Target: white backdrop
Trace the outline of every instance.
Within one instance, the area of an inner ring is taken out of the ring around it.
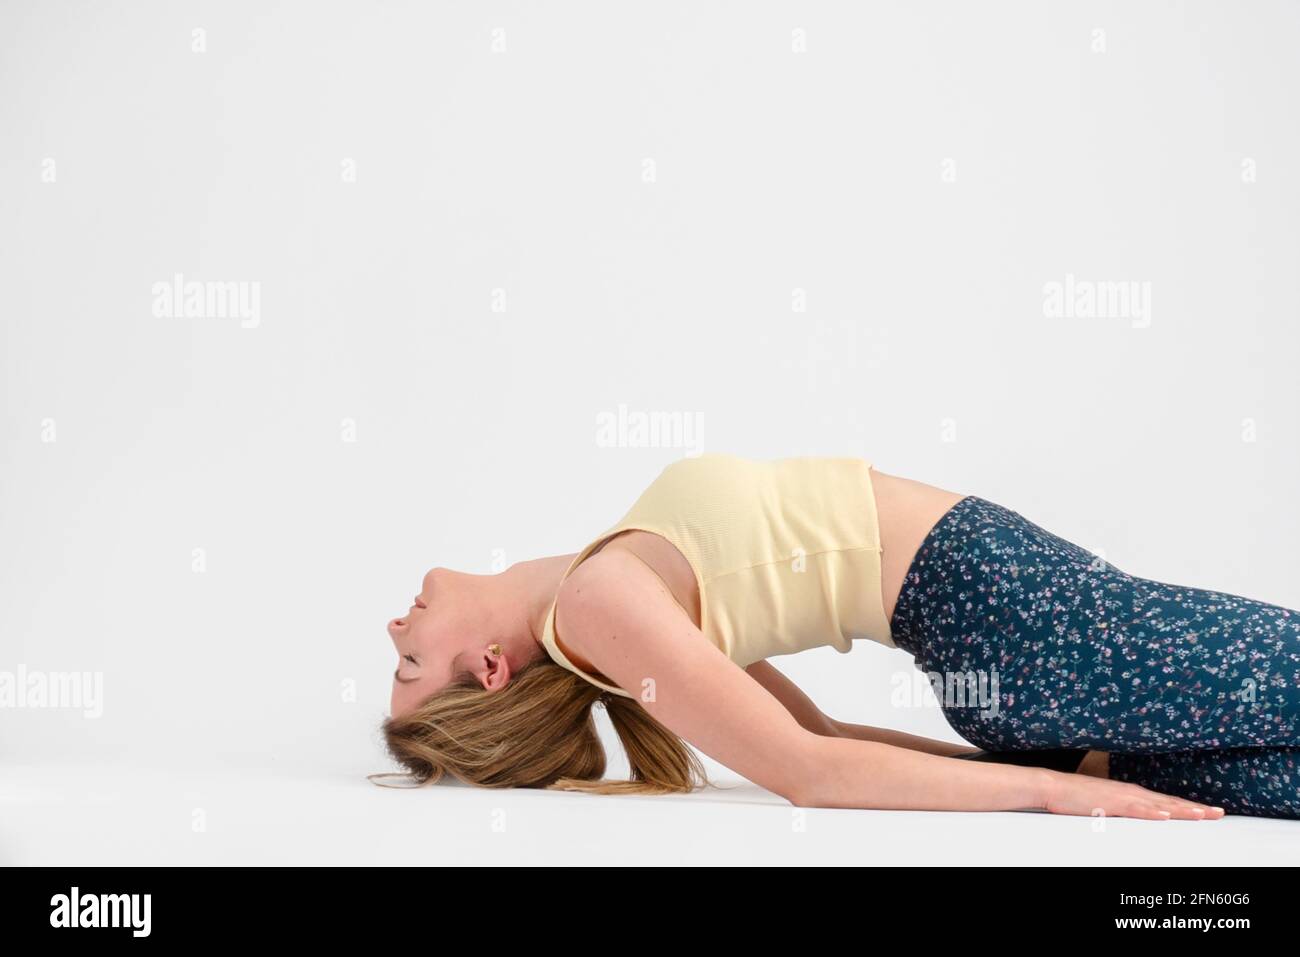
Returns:
[[[1288,3],[693,4],[60,3],[6,2],[0,8],[0,305],[3,316],[3,459],[0,474],[0,670],[100,674],[103,712],[15,706],[0,711],[0,757],[12,776],[45,767],[336,775],[342,781],[388,767],[378,743],[395,657],[383,628],[434,564],[483,573],[524,558],[575,551],[619,516],[665,463],[699,448],[761,457],[861,454],[882,470],[997,500],[1134,573],[1300,607],[1295,494],[1300,473],[1300,180],[1300,8]],[[845,658],[825,649],[776,662],[835,717],[956,740],[936,709],[891,706],[891,680],[913,672],[904,654],[864,645]],[[597,427],[621,415],[673,417],[688,430],[657,444]],[[170,304],[161,290],[179,276],[206,294],[230,288],[245,300]],[[1089,291],[1136,294],[1087,309]]]

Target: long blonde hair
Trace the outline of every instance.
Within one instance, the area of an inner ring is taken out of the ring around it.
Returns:
[[[381,725],[388,751],[418,783],[438,782],[446,773],[468,784],[491,788],[541,788],[604,794],[658,794],[690,792],[697,787],[710,785],[699,757],[681,738],[661,725],[633,699],[606,692],[549,659],[538,659],[523,667],[503,689],[489,693],[470,672],[462,674],[408,715],[389,718]],[[630,781],[603,780],[607,759],[592,716],[596,702],[604,706],[625,751],[631,771]]]

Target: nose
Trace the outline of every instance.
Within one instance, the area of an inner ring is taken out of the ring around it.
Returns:
[[[407,623],[406,619],[400,618],[391,620],[388,624],[387,629],[390,637],[396,639],[406,627]]]

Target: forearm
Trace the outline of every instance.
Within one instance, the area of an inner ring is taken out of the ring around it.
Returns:
[[[890,744],[839,737],[815,738],[806,771],[809,780],[800,792],[800,806],[913,810],[992,811],[1045,807],[1053,772],[1038,768],[956,760]]]
[[[972,753],[980,750],[968,745],[959,745],[893,730],[830,720],[837,736],[891,745],[895,747],[946,757]]]

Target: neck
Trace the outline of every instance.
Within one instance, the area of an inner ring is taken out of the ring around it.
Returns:
[[[511,599],[509,611],[510,629],[509,641],[518,642],[518,651],[529,658],[547,654],[541,643],[542,631],[563,575],[577,553],[553,556],[516,563],[501,573],[500,580]]]

